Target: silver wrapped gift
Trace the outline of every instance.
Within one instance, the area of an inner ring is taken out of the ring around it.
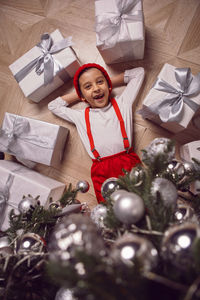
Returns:
[[[51,33],[52,34],[44,33],[41,37],[41,41],[35,46],[10,65],[9,67],[25,96],[34,101],[34,102],[38,102],[69,80],[73,77],[80,65],[75,52],[72,47],[72,37],[64,38],[58,29]]]
[[[62,196],[65,189],[65,184],[41,174],[26,167],[18,163],[12,161],[0,160],[0,230],[6,230],[9,226],[9,213],[13,208],[16,214],[18,211],[18,206],[23,197],[30,195],[35,198],[35,197],[39,196],[40,205],[48,206],[51,197],[53,201],[58,201]]]
[[[6,112],[4,118],[2,126],[0,130],[0,151],[9,153],[9,154],[13,155],[23,163],[23,159],[24,160],[40,163],[50,166],[58,166],[61,162],[65,146],[69,132],[67,128],[57,125],[34,119],[13,114]]]
[[[95,17],[96,45],[105,62],[109,64],[114,63],[122,62],[131,60],[142,59],[144,55],[145,38],[144,21],[142,1],[140,0],[95,0]]]

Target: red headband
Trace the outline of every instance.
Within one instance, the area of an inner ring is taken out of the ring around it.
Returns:
[[[80,99],[81,97],[81,93],[79,85],[79,78],[83,71],[88,68],[96,68],[100,70],[102,72],[106,79],[108,83],[109,88],[111,93],[112,85],[111,80],[106,70],[101,66],[97,64],[93,63],[87,63],[89,64],[85,64],[80,67],[79,68],[76,72],[74,76],[73,82],[74,84],[75,89]]]

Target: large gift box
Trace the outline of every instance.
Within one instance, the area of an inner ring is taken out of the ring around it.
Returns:
[[[137,113],[142,114],[143,118],[149,119],[163,127],[168,130],[175,133],[179,132],[185,129],[188,125],[195,113],[200,107],[200,72],[195,76],[192,75],[190,68],[176,68],[176,67],[166,63],[161,70],[155,82],[145,98],[143,102],[143,108]]]
[[[2,126],[0,130],[0,151],[8,153],[15,156],[21,161],[20,159],[44,164],[50,166],[58,166],[61,161],[69,132],[67,128],[57,125],[38,120],[32,118],[24,117],[6,112],[4,118]]]
[[[180,148],[180,156],[183,161],[195,162],[191,159],[193,158],[199,161],[200,163],[200,140],[198,140],[182,145]],[[195,182],[191,184],[191,189],[194,194],[196,194],[200,193],[200,181],[198,180],[195,181]],[[200,170],[199,171],[200,173]]]
[[[64,38],[58,29],[50,34],[42,34],[40,43],[39,43],[9,66],[9,67],[25,96],[34,101],[34,102],[38,102],[48,95],[53,91],[59,87],[65,82],[72,78],[80,65],[72,47],[71,37]]]
[[[41,205],[47,206],[50,202],[50,197],[52,201],[58,201],[62,196],[65,189],[65,184],[64,184],[30,169],[12,161],[0,160],[0,185],[1,207],[0,230],[6,230],[9,226],[9,213],[13,208],[17,214],[18,212],[18,206],[23,197],[30,195],[34,198],[40,195],[39,200]]]
[[[142,0],[99,0],[95,0],[95,15],[96,45],[105,62],[108,64],[122,62],[131,60],[142,59],[144,55],[145,36],[144,25],[144,18],[143,13]]]

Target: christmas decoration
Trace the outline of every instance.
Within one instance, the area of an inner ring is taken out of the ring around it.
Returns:
[[[118,179],[114,177],[111,177],[104,181],[104,183],[102,185],[101,189],[101,193],[105,200],[106,199],[112,194],[110,193],[112,193],[119,188],[118,181]]]
[[[34,233],[27,233],[23,235],[18,239],[17,246],[17,252],[20,254],[26,254],[30,252],[38,252],[42,251],[42,249],[45,245],[45,243],[43,239],[38,235]]]
[[[129,176],[131,178],[129,179],[133,181],[135,186],[138,186],[142,184],[144,175],[144,171],[141,169],[137,168],[133,168],[130,173]]]
[[[164,178],[155,178],[153,182],[152,181],[151,193],[154,203],[159,202],[157,201],[162,200],[164,205],[167,207],[171,207],[169,206],[175,207],[176,205],[177,198],[178,196],[176,188],[173,183],[168,180]]]
[[[0,249],[4,247],[6,247],[10,245],[10,241],[8,237],[7,236],[3,236],[1,237],[0,238]]]
[[[67,289],[63,287],[61,288],[60,288],[56,294],[55,300],[75,300],[75,297],[74,299],[73,294],[71,290],[69,289]]]
[[[185,223],[180,225],[171,227],[165,232],[162,244],[162,254],[164,258],[177,268],[181,270],[187,270],[187,268],[195,268],[194,263],[195,263],[193,251],[193,246],[195,239],[200,238],[200,229],[199,225],[192,223]]]
[[[110,195],[111,200],[114,202],[115,202],[120,198],[127,195],[127,191],[123,190],[124,189],[120,189],[118,190],[117,190]]]
[[[35,206],[39,204],[38,197],[34,198],[30,195],[26,196],[28,197],[23,196],[25,197],[19,202],[18,207],[19,212],[24,213],[28,211],[30,209],[34,209]]]
[[[99,228],[103,228],[105,226],[104,223],[104,218],[106,217],[107,213],[107,207],[105,205],[99,204],[91,210],[91,214],[90,216],[92,220],[97,226]]]
[[[117,239],[112,249],[111,256],[117,264],[123,263],[129,266],[133,266],[134,264],[134,259],[137,258],[141,264],[144,271],[148,271],[155,267],[157,265],[158,259],[158,254],[156,249],[152,244],[151,242],[146,239],[134,234],[124,234],[123,236]]]
[[[182,202],[181,203],[180,200],[177,203],[177,207],[175,211],[175,217],[179,223],[181,223],[185,221],[192,221],[192,220],[197,222],[197,218],[195,217],[194,210],[189,204]]]
[[[177,175],[179,179],[182,179],[183,178],[185,174],[185,170],[184,165],[180,162],[176,161],[178,160],[173,159],[168,165],[167,168],[167,172],[173,176],[175,179]]]
[[[136,223],[143,217],[144,213],[144,203],[142,199],[137,194],[133,193],[126,192],[120,196],[119,197],[115,202],[113,206],[113,209],[114,213],[118,219],[122,222],[126,224],[134,224]],[[115,196],[116,198],[116,193]]]
[[[76,186],[77,191],[81,191],[82,193],[86,193],[89,189],[89,183],[87,181],[83,180],[81,181],[79,181]]]

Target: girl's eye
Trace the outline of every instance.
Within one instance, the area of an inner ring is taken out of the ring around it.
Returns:
[[[85,89],[90,89],[91,85],[89,84],[85,86]]]
[[[101,84],[104,82],[101,78],[101,80],[97,80],[99,81],[96,83]]]

